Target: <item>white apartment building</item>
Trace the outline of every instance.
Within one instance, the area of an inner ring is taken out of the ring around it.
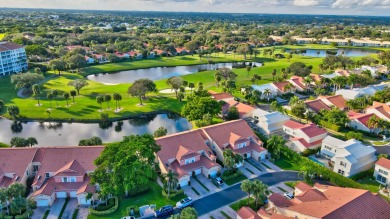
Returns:
[[[374,176],[376,180],[377,181],[383,185],[385,185],[389,186],[390,184],[390,160],[385,158],[382,158],[378,160],[375,165]]]
[[[15,73],[19,73],[28,69],[27,59],[24,47],[20,45],[10,42],[0,42],[0,77],[10,75]]]
[[[374,167],[377,158],[375,154],[376,151],[373,147],[364,145],[359,141],[352,139],[347,141],[343,141],[333,137],[327,136],[322,142],[321,153],[323,156],[329,158],[333,166],[333,171],[342,175],[348,177],[352,176],[360,172],[368,170]]]

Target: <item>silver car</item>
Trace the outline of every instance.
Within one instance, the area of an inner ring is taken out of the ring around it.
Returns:
[[[181,200],[182,201],[177,202],[176,206],[178,209],[182,209],[186,207],[191,206],[193,203],[193,201],[191,197],[188,197]]]

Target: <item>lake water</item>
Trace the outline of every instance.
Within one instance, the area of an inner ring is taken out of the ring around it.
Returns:
[[[344,55],[350,57],[357,57],[368,56],[372,54],[379,53],[379,51],[375,50],[354,49],[353,49],[337,49],[337,55]],[[327,55],[326,50],[319,50],[311,49],[307,49],[305,53],[303,53],[304,56],[319,57],[326,57]],[[290,52],[292,50],[286,50],[286,52]]]
[[[208,64],[187,66],[165,67],[160,67],[144,69],[132,70],[122,71],[115,73],[107,74],[109,73],[92,75],[87,76],[88,79],[94,81],[106,84],[110,84],[131,83],[138,79],[147,78],[153,80],[159,80],[168,78],[174,76],[180,76],[197,73],[197,72],[209,70],[214,70],[225,67],[229,68],[233,68],[233,63],[219,63],[215,64]],[[262,66],[262,64],[253,62],[257,66]]]
[[[96,136],[101,138],[105,142],[114,142],[121,141],[124,135],[125,136],[148,133],[151,134],[161,126],[167,128],[169,134],[190,130],[192,127],[191,123],[187,120],[175,114],[157,114],[135,119],[131,119],[103,124],[95,123],[66,123],[44,122],[28,122],[24,123],[20,122],[15,122],[4,118],[0,118],[0,141],[9,144],[12,137],[21,137],[25,138],[30,137],[34,137],[38,140],[39,146],[77,146],[81,139],[87,139]]]

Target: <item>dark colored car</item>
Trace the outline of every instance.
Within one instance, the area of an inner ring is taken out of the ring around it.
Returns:
[[[155,217],[158,218],[160,217],[172,215],[174,212],[174,210],[172,206],[168,205],[166,206],[164,206],[159,209],[160,210],[155,211]]]

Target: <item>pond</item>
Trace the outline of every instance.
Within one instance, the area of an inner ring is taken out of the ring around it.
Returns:
[[[138,79],[147,78],[153,80],[159,80],[168,78],[174,76],[180,76],[197,73],[201,71],[214,70],[225,67],[229,68],[233,68],[234,63],[218,63],[216,64],[207,64],[187,66],[165,67],[161,67],[142,69],[122,71],[115,73],[107,74],[107,73],[91,75],[87,76],[88,79],[94,81],[106,84],[110,84],[131,83]],[[258,66],[262,66],[262,63],[253,62],[252,64]],[[246,64],[249,65],[248,61]]]
[[[192,129],[191,123],[187,120],[175,114],[156,114],[154,115],[148,115],[140,118],[124,120],[123,121],[100,123],[68,123],[46,122],[15,122],[4,118],[0,118],[0,142],[9,144],[10,140],[14,137],[24,137],[22,138],[34,137],[38,140],[39,146],[77,146],[80,140],[90,138],[96,136],[101,138],[103,142],[114,142],[121,141],[124,135],[125,136],[148,133],[151,134],[160,127],[164,127],[168,130],[168,134],[171,134]]]
[[[355,49],[347,49],[327,50],[323,50],[307,49],[303,49],[305,52],[301,54],[305,56],[318,57],[326,57],[328,53],[326,52],[328,51],[332,51],[337,52],[336,55],[342,55],[350,57],[355,57],[370,56],[368,55],[379,53],[379,51],[375,50]],[[292,50],[286,50],[287,54],[288,53]],[[298,50],[300,49],[296,50],[294,51],[300,51]]]

